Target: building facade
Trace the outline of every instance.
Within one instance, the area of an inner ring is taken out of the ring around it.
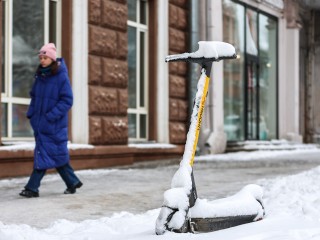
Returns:
[[[171,54],[195,51],[199,40],[215,40],[229,42],[236,47],[238,59],[214,64],[212,76],[213,80],[209,93],[199,145],[201,151],[213,153],[225,151],[227,142],[231,141],[286,139],[294,141],[315,141],[318,135],[315,87],[309,85],[316,86],[317,40],[316,22],[318,21],[317,6],[299,1],[245,0],[240,1],[224,0],[208,0],[204,1],[184,0],[47,0],[40,1],[1,0],[2,33],[1,78],[1,144],[8,145],[18,142],[33,142],[32,130],[25,116],[30,101],[29,92],[32,85],[34,72],[37,65],[37,51],[44,43],[55,42],[59,55],[66,59],[74,95],[74,104],[70,113],[69,139],[71,143],[86,144],[81,147],[69,149],[76,169],[114,166],[155,159],[178,158],[182,155],[188,129],[189,116],[199,72],[199,67],[185,63],[164,63],[164,57]],[[26,149],[12,151],[0,149],[0,177],[30,174],[32,166],[32,150]],[[311,18],[300,18],[305,12],[312,13]],[[314,54],[310,54],[310,46],[314,46]],[[308,54],[307,62],[300,54]]]

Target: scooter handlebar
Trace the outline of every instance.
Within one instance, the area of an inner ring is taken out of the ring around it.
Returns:
[[[182,61],[193,62],[201,64],[209,62],[219,61],[225,59],[233,59],[237,58],[235,48],[231,44],[223,42],[213,41],[200,41],[199,43],[198,41],[199,47],[199,48],[196,52],[171,55],[167,56],[165,60],[166,62],[175,61]]]

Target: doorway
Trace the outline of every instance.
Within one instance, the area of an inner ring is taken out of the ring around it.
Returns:
[[[224,61],[224,131],[226,132],[228,142],[234,141],[255,140],[270,140],[278,138],[278,31],[278,22],[277,18],[245,4],[234,1],[223,0],[223,22],[224,26],[223,41],[230,43],[235,46],[238,58],[234,61]]]

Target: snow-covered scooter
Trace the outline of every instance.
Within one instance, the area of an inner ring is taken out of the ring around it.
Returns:
[[[171,188],[164,193],[164,202],[156,222],[156,234],[160,235],[165,233],[165,231],[171,231],[180,233],[193,232],[208,232],[231,227],[259,220],[263,218],[264,214],[264,208],[262,202],[262,198],[263,192],[261,187],[253,184],[245,186],[242,190],[233,196],[209,202],[198,198],[193,173],[193,168],[194,160],[201,124],[205,103],[209,85],[211,68],[214,61],[219,61],[225,59],[232,59],[236,58],[235,48],[230,44],[222,42],[209,41],[200,41],[198,51],[191,53],[172,55],[166,57],[166,62],[177,61],[184,61],[197,63],[201,65],[201,75],[197,85],[197,90],[190,122],[184,154],[179,167],[172,180]]]

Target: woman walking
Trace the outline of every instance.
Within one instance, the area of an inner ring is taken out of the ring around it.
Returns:
[[[20,195],[28,198],[35,197],[39,197],[39,189],[41,181],[47,170],[55,167],[68,188],[63,192],[66,194],[72,194],[76,192],[76,189],[81,187],[82,183],[75,174],[69,162],[69,152],[67,147],[68,137],[68,111],[72,106],[73,100],[73,96],[68,75],[68,71],[63,58],[56,58],[56,46],[52,43],[48,43],[42,47],[39,53],[39,65],[35,74],[35,80],[30,94],[31,98],[31,102],[27,114],[34,133],[35,140],[34,161],[34,168],[29,180],[24,190],[21,191]]]

